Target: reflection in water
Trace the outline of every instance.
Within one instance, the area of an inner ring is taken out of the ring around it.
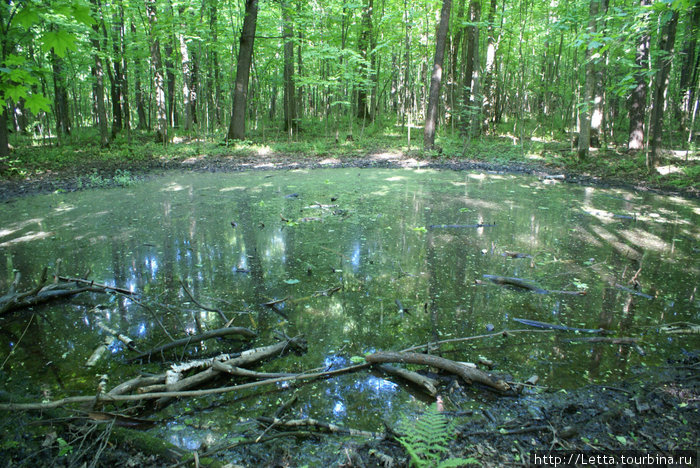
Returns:
[[[111,385],[133,376],[135,370],[121,360],[130,353],[117,342],[110,348],[114,358],[86,371],[83,363],[105,336],[95,324],[94,305],[104,306],[104,324],[135,337],[144,350],[168,340],[165,330],[175,337],[224,326],[218,313],[202,311],[180,287],[183,280],[197,300],[234,318],[234,325],[253,327],[261,334],[257,344],[270,344],[273,332],[304,333],[310,346],[306,356],[289,355],[266,366],[270,372],[343,367],[371,350],[396,350],[431,341],[486,333],[487,329],[515,328],[512,316],[582,328],[606,328],[621,336],[643,336],[642,346],[657,347],[643,358],[630,347],[602,343],[568,342],[561,335],[521,336],[441,348],[445,357],[472,362],[482,354],[519,380],[536,373],[545,385],[568,386],[619,379],[636,366],[657,364],[679,351],[684,342],[657,335],[654,328],[663,322],[700,321],[700,301],[694,293],[699,272],[700,212],[697,201],[562,184],[545,184],[531,177],[436,171],[338,169],[244,174],[189,174],[150,181],[130,188],[33,197],[4,204],[0,232],[0,290],[7,290],[17,270],[23,274],[22,288],[28,288],[44,266],[52,268],[60,257],[64,274],[82,276],[88,269],[98,282],[139,292],[138,301],[114,295],[86,297],[44,308],[30,328],[32,340],[25,340],[7,364],[8,389],[38,388],[37,382],[50,386],[56,395],[94,392],[94,374],[109,372]],[[368,373],[355,373],[302,387],[305,414],[371,430],[417,403],[405,387]],[[286,383],[280,383],[276,391],[257,396],[255,406],[244,398],[225,400],[235,407],[206,414],[207,423],[226,433],[238,421],[227,414],[269,413]],[[492,284],[474,284],[486,274],[528,279],[548,290],[581,290],[586,295],[536,294],[511,290]],[[193,344],[164,358],[178,362],[200,351],[210,354],[240,350],[241,342],[220,340]],[[15,314],[1,323],[0,356],[7,355],[26,325],[26,316]],[[212,433],[190,429],[186,434],[169,429],[173,441],[193,448]],[[638,298],[622,289],[638,270],[638,288],[655,299]],[[495,227],[427,229],[430,225],[471,225],[495,223]],[[275,311],[261,303],[286,298]],[[57,375],[71,375],[62,382]]]

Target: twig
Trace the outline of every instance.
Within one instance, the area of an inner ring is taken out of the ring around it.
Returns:
[[[137,294],[132,291],[122,288],[109,286],[104,284],[96,283],[93,281],[80,278],[74,278],[56,275],[54,277],[62,281],[72,283],[76,283],[85,284],[99,288],[113,291],[121,293],[130,296]]]
[[[21,342],[28,329],[31,324],[35,314],[32,314],[32,315],[20,337],[16,343],[12,348],[10,352],[5,359],[0,367],[0,371],[2,370],[9,359],[17,348]]]
[[[196,305],[205,310],[214,312],[218,313],[224,322],[224,323],[228,323],[229,319],[225,315],[220,309],[209,307],[202,304],[197,300],[189,290],[186,285],[184,281],[180,278],[180,283],[183,288],[187,294]]]
[[[209,339],[235,334],[239,334],[250,339],[258,335],[256,333],[247,328],[241,327],[231,327],[229,328],[225,328],[207,331],[201,334],[178,339],[164,345],[152,349],[129,359],[129,361],[132,361],[146,357],[177,347],[188,344],[193,341],[203,341]]]
[[[496,336],[508,337],[509,334],[516,333],[553,333],[555,330],[541,330],[523,329],[507,330],[508,329],[502,331],[489,334],[480,335],[442,340],[424,344],[418,345],[401,350],[398,352],[405,352],[414,351],[425,348],[429,348],[433,346],[450,343],[463,342],[485,338],[498,337]]]

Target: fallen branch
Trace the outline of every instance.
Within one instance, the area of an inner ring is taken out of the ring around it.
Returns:
[[[521,329],[517,329],[513,330],[505,330],[488,334],[478,335],[467,337],[454,338],[436,341],[429,343],[418,345],[403,349],[399,352],[406,352],[415,351],[421,349],[429,349],[443,344],[463,342],[486,338],[499,337],[507,337],[511,334],[520,333],[553,333],[555,330],[543,330]]]
[[[298,428],[303,427],[307,427],[326,430],[331,433],[336,433],[367,437],[379,439],[384,438],[384,434],[365,431],[339,426],[333,424],[327,423],[310,418],[293,420],[283,420],[275,418],[265,417],[256,417],[257,421],[267,424],[273,424],[278,427]]]
[[[378,365],[378,367],[381,371],[387,374],[402,378],[426,391],[429,395],[434,396],[437,394],[437,390],[438,382],[435,380],[412,371],[386,364]]]
[[[133,361],[161,353],[167,350],[189,344],[190,343],[234,334],[238,334],[248,338],[253,338],[257,336],[257,334],[248,328],[240,327],[228,327],[230,328],[225,328],[208,331],[198,335],[195,335],[176,340],[161,346],[152,349],[129,359],[129,361]]]
[[[477,224],[449,224],[429,225],[427,229],[446,228],[472,228],[493,227],[497,224],[489,224],[479,223]]]
[[[94,281],[81,278],[75,278],[55,275],[55,279],[69,283],[84,284],[106,290],[109,290],[117,292],[128,295],[134,295],[134,292],[123,288],[109,286],[104,284],[96,283]]]
[[[518,318],[513,318],[513,320],[523,324],[539,328],[558,330],[565,331],[569,331],[587,333],[604,333],[607,331],[603,329],[593,329],[577,328],[543,322],[533,320]]]
[[[499,378],[495,378],[485,372],[475,368],[468,367],[460,363],[433,355],[415,353],[383,352],[378,352],[365,357],[366,361],[372,363],[383,363],[398,362],[402,363],[426,365],[438,368],[459,376],[467,383],[478,382],[497,390],[505,392],[511,388],[506,382]]]
[[[150,400],[150,399],[196,397],[227,393],[281,382],[291,381],[312,380],[329,377],[345,373],[366,369],[371,364],[360,364],[330,371],[298,374],[291,377],[281,377],[231,386],[200,390],[159,392],[138,394],[132,395],[112,394],[118,387],[105,394],[86,396],[68,397],[57,400],[38,403],[0,403],[0,410],[10,411],[41,410],[50,409],[77,403],[109,403]]]

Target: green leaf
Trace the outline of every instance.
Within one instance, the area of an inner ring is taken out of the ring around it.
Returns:
[[[57,441],[59,445],[59,451],[58,456],[60,457],[72,452],[73,448],[70,444],[69,444],[63,439],[59,437]]]
[[[354,364],[364,363],[365,362],[365,358],[360,356],[354,356],[350,357],[350,362]]]
[[[55,54],[60,57],[64,57],[67,49],[76,50],[75,37],[63,29],[56,31],[49,31],[45,33],[41,39],[42,44],[42,48],[46,53],[53,49]]]
[[[299,280],[297,279],[288,279],[283,281],[287,284],[295,284],[299,283]]]
[[[616,440],[623,445],[626,445],[627,443],[626,438],[623,436],[615,436]]]
[[[37,114],[41,111],[50,111],[50,107],[51,101],[47,98],[41,94],[32,94],[27,96],[25,100],[25,105],[32,113]]]
[[[95,23],[94,19],[91,15],[91,11],[89,5],[79,2],[75,2],[71,7],[71,13],[73,17],[77,21],[81,23],[89,26]]]
[[[25,29],[29,29],[33,25],[37,23],[40,19],[39,12],[33,5],[29,4],[25,4],[25,7],[16,14],[14,18],[14,21]]]
[[[14,102],[18,102],[22,98],[27,97],[27,90],[26,86],[22,85],[16,85],[14,86],[10,86],[5,88],[4,92],[5,98],[11,98]]]

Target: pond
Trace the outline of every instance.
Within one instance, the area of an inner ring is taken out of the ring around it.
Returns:
[[[541,385],[562,389],[618,381],[642,366],[655,366],[698,345],[697,338],[659,333],[662,324],[700,321],[700,300],[697,289],[700,266],[700,204],[694,200],[614,189],[578,186],[524,175],[415,169],[320,169],[221,174],[169,174],[128,187],[26,197],[2,205],[0,221],[0,291],[7,291],[17,271],[22,273],[21,289],[29,289],[46,265],[51,273],[61,258],[61,274],[81,278],[87,271],[96,282],[135,291],[138,301],[114,294],[84,294],[69,301],[38,307],[33,311],[16,312],[0,318],[1,390],[32,396],[36,400],[95,394],[101,375],[107,374],[110,388],[140,372],[162,372],[169,363],[275,343],[275,333],[302,334],[309,344],[306,354],[289,354],[260,368],[269,372],[297,372],[317,368],[342,368],[377,350],[399,350],[435,341],[527,328],[514,317],[577,328],[609,330],[613,336],[638,338],[636,346],[571,339],[598,336],[580,333],[528,333],[440,345],[442,356],[459,361],[492,360],[496,371],[520,383],[536,373]],[[374,431],[424,407],[430,400],[395,380],[367,370],[299,386],[293,415]],[[234,439],[250,428],[247,418],[271,414],[291,393],[286,383],[279,386],[176,402],[158,415],[164,423],[150,430],[187,450]],[[117,341],[110,345],[111,354],[89,369],[84,363],[106,336],[98,321],[133,338],[142,351],[167,342],[166,330],[175,338],[225,326],[219,314],[196,305],[181,284],[202,304],[221,309],[234,325],[249,327],[259,333],[252,345],[231,339],[210,340],[166,353],[166,362],[126,362],[134,353]],[[520,279],[538,287],[534,291],[505,287],[485,275]],[[474,391],[474,406],[482,405],[485,389]]]

